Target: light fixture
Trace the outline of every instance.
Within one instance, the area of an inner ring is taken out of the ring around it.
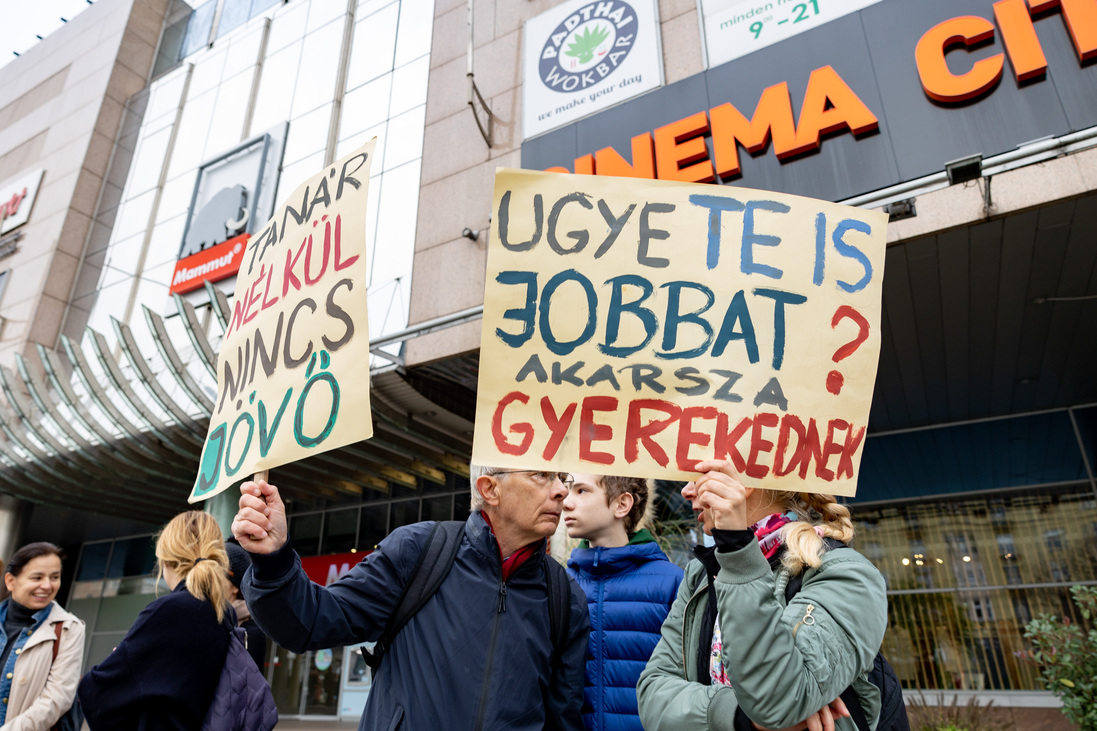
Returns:
[[[950,185],[971,181],[982,177],[982,154],[975,154],[952,161],[945,164],[945,169]]]
[[[901,200],[892,202],[883,207],[884,212],[888,214],[889,218],[889,223],[917,216],[914,197]]]
[[[480,232],[479,230],[472,229],[466,226],[461,233],[462,237],[464,237],[474,241],[478,239]]]
[[[909,558],[905,558],[905,556],[902,560],[902,564],[905,566],[910,564],[910,562]]]
[[[968,555],[966,555],[962,557],[962,560],[965,562],[969,562],[971,561],[971,557]]]

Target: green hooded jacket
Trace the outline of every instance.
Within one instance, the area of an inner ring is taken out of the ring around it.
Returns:
[[[721,567],[714,582],[723,646],[723,663],[732,686],[702,684],[698,679],[697,659],[708,591],[706,571],[699,559],[691,562],[663,628],[661,638],[638,683],[639,714],[646,731],[733,730],[737,706],[757,725],[776,730],[801,722],[853,685],[870,725],[875,729],[880,707],[880,691],[866,679],[887,626],[886,584],[877,569],[855,550],[844,548],[825,552],[819,569],[805,569],[802,588],[786,606],[784,594],[790,576],[783,567],[772,568],[754,542],[735,551],[714,553]],[[857,731],[851,718],[836,719],[835,729]]]

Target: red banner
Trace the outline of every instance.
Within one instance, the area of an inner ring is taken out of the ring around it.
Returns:
[[[311,581],[322,586],[330,585],[347,573],[370,552],[368,551],[345,553],[313,557],[302,557],[301,562],[302,566]]]
[[[173,294],[180,294],[192,291],[202,286],[205,281],[216,282],[235,274],[239,270],[249,234],[242,234],[178,261],[172,277],[172,282],[169,292]]]

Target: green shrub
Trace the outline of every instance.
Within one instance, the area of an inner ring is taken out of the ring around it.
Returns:
[[[1066,616],[1060,620],[1050,614],[1042,614],[1026,625],[1025,637],[1032,641],[1033,647],[1031,658],[1040,668],[1041,677],[1046,687],[1062,700],[1062,713],[1082,731],[1097,731],[1097,629],[1086,630]],[[1087,623],[1097,615],[1097,587],[1073,586],[1070,590],[1081,617]]]

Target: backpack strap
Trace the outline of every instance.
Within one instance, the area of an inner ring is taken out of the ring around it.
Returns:
[[[544,558],[546,581],[547,586],[550,628],[554,664],[559,658],[570,628],[570,608],[571,594],[570,581],[563,566],[550,556],[546,554]]]
[[[407,582],[395,609],[384,631],[371,652],[362,647],[361,652],[368,666],[375,671],[397,635],[407,623],[427,602],[439,588],[452,568],[464,531],[465,523],[458,521],[438,521],[432,529]]]
[[[51,664],[56,661],[62,634],[62,622],[54,623],[54,627],[56,639],[52,649],[52,657]]]

